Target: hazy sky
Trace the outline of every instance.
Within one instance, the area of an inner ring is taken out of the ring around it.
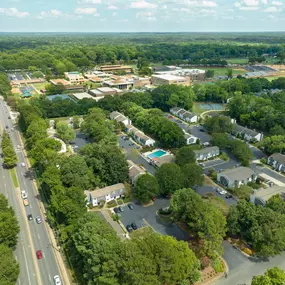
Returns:
[[[202,0],[79,0],[0,0],[0,31],[13,32],[36,32],[40,31],[47,32],[123,32],[171,32],[180,31],[184,32],[199,31],[285,31],[285,0]]]

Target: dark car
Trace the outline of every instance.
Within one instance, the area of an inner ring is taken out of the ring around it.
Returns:
[[[6,124],[6,129],[8,129],[8,126]]]
[[[120,213],[120,209],[118,208],[114,208],[114,212],[117,214]]]
[[[133,230],[132,226],[131,225],[127,225],[126,228],[128,232],[132,232]]]
[[[33,220],[32,214],[30,214],[27,216],[29,221]]]
[[[131,226],[133,230],[136,230],[138,228],[136,224],[135,223],[131,223]]]
[[[134,205],[132,204],[128,204],[129,209],[132,210],[134,209]]]
[[[225,196],[226,199],[230,199],[234,197],[230,194],[229,194]]]
[[[204,129],[200,129],[200,132],[205,132],[205,130]]]
[[[9,117],[8,115],[8,119],[11,119],[10,115]]]

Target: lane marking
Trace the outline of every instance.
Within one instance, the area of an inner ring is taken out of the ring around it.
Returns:
[[[40,239],[39,233],[38,235],[38,239]]]
[[[49,280],[52,281],[50,274],[49,275]]]
[[[27,273],[29,284],[31,284],[30,275],[29,274],[29,270],[27,262],[26,254],[24,248],[23,246],[23,249],[24,257],[26,265]]]

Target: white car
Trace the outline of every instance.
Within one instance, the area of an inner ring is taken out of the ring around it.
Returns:
[[[219,194],[223,195],[227,194],[227,191],[217,187],[216,190]]]
[[[59,275],[55,275],[57,276],[54,276],[54,281],[55,285],[61,285],[61,283]]]
[[[25,167],[26,166],[24,162],[22,162],[21,165],[23,167]]]
[[[26,199],[28,197],[26,192],[27,191],[23,190],[22,189],[21,194],[22,199]]]

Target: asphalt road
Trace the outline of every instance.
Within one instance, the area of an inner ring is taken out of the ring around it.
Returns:
[[[26,166],[22,168],[21,163],[26,161],[22,150],[16,152],[18,157],[18,164],[16,170],[21,190],[26,190],[30,205],[23,209],[21,198],[12,200],[15,192],[17,196],[21,195],[10,185],[9,189],[11,197],[12,205],[19,214],[19,221],[21,229],[20,236],[24,239],[19,241],[15,254],[20,264],[21,271],[18,283],[19,285],[38,284],[48,285],[53,284],[53,277],[60,274],[56,261],[52,246],[48,235],[46,227],[48,226],[45,221],[45,217],[41,217],[43,221],[40,225],[35,222],[35,218],[41,215],[39,200],[40,199],[33,184],[31,179],[26,175],[28,170]],[[8,131],[10,131],[10,137],[15,148],[19,145],[21,145],[18,131],[11,131],[11,127],[14,127],[11,119],[8,119],[9,114],[7,108],[1,99],[0,106],[0,121],[3,127],[8,126]],[[36,260],[36,251],[41,250],[44,257],[40,260]],[[9,174],[7,170],[2,169],[3,173],[2,177],[4,176],[6,180],[10,179]],[[28,222],[27,218],[27,214],[32,214],[33,220]],[[27,238],[30,234],[31,237],[32,245],[28,242]],[[40,284],[36,279],[37,275],[40,278]]]

